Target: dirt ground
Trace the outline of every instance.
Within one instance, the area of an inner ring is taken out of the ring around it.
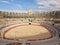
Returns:
[[[38,26],[28,25],[26,26],[21,26],[10,29],[9,31],[5,33],[5,37],[8,38],[12,38],[10,39],[14,38],[12,39],[16,38],[27,39],[43,39],[51,37],[51,33],[45,28],[41,26]]]

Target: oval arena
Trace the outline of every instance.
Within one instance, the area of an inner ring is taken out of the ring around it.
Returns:
[[[50,27],[47,28],[41,25],[35,24],[29,24],[31,25],[27,24],[21,24],[11,27],[10,26],[7,30],[6,28],[6,32],[4,29],[3,38],[6,39],[16,39],[14,38],[19,39],[32,40],[30,41],[37,40],[43,40],[53,38],[54,34],[51,29],[48,28]]]
[[[60,26],[58,26],[53,22],[53,18],[51,18],[48,16],[48,18],[45,17],[42,17],[42,15],[45,15],[46,16],[46,14],[45,14],[46,12],[42,12],[42,13],[40,11],[39,14],[37,12],[35,12],[32,14],[32,10],[30,10],[28,13],[17,13],[17,12],[4,12],[3,11],[1,12],[1,17],[0,17],[0,45],[59,45],[60,44],[60,37],[59,36],[60,36],[60,32],[59,31],[60,30]],[[31,12],[30,12],[31,11]],[[31,13],[31,14],[30,13]],[[42,14],[43,13],[43,14]],[[4,15],[3,14],[4,14]],[[58,28],[57,28],[58,27]]]
[[[54,29],[49,26],[51,25],[46,26],[48,25],[44,25],[36,23],[30,23],[32,24],[28,23],[23,23],[25,24],[18,24],[12,25],[7,27],[2,30],[3,33],[0,34],[2,34],[2,38],[8,42],[10,43],[6,43],[9,45],[10,44],[10,45],[15,44],[15,43],[19,45],[22,44],[23,45],[24,43],[24,42],[30,45],[34,45],[36,43],[36,45],[37,45],[38,42],[39,44],[39,42],[43,44],[45,42],[53,40],[57,38],[57,33]],[[13,42],[11,43],[11,41]],[[53,30],[54,30],[54,31],[53,32]]]

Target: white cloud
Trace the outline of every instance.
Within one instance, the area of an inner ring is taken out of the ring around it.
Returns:
[[[19,4],[14,4],[19,7],[16,8],[21,8],[23,7]]]
[[[22,13],[25,12],[23,13],[27,13],[27,11],[21,10],[4,10],[8,12],[13,12]]]
[[[36,0],[38,5],[39,5],[38,8],[42,8],[49,9],[47,8],[54,9],[52,8],[56,9],[60,8],[60,0]],[[53,5],[51,6],[50,4],[54,4],[54,7]],[[45,6],[40,6],[43,5]]]
[[[0,2],[9,4],[9,2],[5,0],[1,0]]]
[[[22,10],[22,5],[18,4],[14,4],[12,5],[18,9]]]
[[[11,2],[15,1],[13,0],[0,0],[0,2],[8,4]]]

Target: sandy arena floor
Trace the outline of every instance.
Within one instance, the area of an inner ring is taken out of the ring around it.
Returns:
[[[15,26],[15,27],[8,30],[4,33],[4,38],[11,39],[25,39],[29,40],[32,39],[30,40],[38,39],[36,40],[41,39],[47,39],[52,37],[51,32],[49,30],[42,26],[36,25],[34,25],[30,24],[32,25],[26,24],[28,25]]]

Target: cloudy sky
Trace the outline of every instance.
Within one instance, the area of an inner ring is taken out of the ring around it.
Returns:
[[[15,11],[29,11],[27,10],[32,9],[34,11],[47,11],[56,10],[60,10],[60,0],[0,0],[0,10]]]

